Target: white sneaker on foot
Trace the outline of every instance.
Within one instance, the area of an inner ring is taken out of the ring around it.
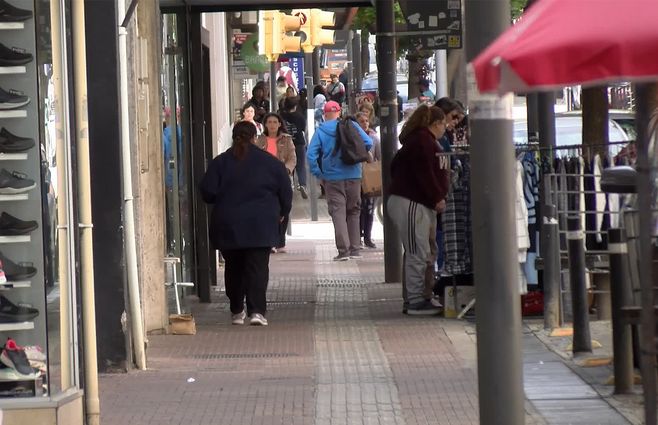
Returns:
[[[250,320],[250,325],[257,326],[267,326],[268,322],[266,318],[261,314],[257,313],[251,315]]]
[[[242,312],[235,314],[232,315],[232,324],[235,325],[243,325],[246,317],[246,314],[244,310]]]

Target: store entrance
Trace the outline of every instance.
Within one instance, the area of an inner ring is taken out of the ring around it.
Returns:
[[[210,74],[209,50],[202,40],[202,28],[199,14],[191,15],[184,10],[177,9],[172,11],[163,11],[161,20],[163,45],[161,74],[163,131],[162,135],[166,217],[166,256],[180,258],[176,271],[178,281],[193,283],[201,302],[210,302],[210,285],[215,283],[216,277],[214,252],[209,246],[207,230],[208,226],[207,209],[196,189],[205,171],[207,161],[212,160],[212,109],[209,102]],[[172,281],[172,276],[167,276],[168,281]],[[195,289],[188,289],[191,294]]]
[[[190,178],[191,148],[190,128],[189,85],[187,58],[187,27],[184,13],[164,13],[162,19],[163,59],[161,73],[162,97],[162,132],[166,219],[165,224],[166,233],[165,256],[180,258],[180,262],[177,266],[178,280],[194,282],[196,277],[194,271],[194,231],[191,202],[192,183]]]

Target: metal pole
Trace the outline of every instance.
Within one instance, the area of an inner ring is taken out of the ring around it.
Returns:
[[[87,112],[87,76],[85,22],[85,9],[84,2],[72,2],[71,9],[73,48],[73,68],[75,103],[75,128],[76,158],[79,220],[78,227],[79,232],[80,268],[80,283],[82,294],[82,329],[84,345],[84,367],[86,423],[90,425],[98,425],[100,421],[100,411],[96,333],[96,320],[94,284],[93,221],[91,203],[91,185],[89,153],[89,122]]]
[[[350,114],[354,114],[356,111],[356,103],[354,97],[354,57],[355,57],[353,48],[354,44],[354,33],[351,29],[349,32],[348,30],[347,51],[347,55],[348,61],[346,70],[347,74],[348,87],[346,92],[348,109]]]
[[[313,76],[305,76],[308,96],[307,109],[305,112],[307,117],[307,124],[306,135],[309,142],[313,136],[315,128],[313,91],[316,83]],[[318,221],[318,215],[317,182],[315,177],[310,172],[310,167],[307,163],[306,171],[307,179],[307,185],[309,190],[311,221]],[[309,71],[314,63],[313,57],[316,56],[316,49],[311,53],[304,54],[304,67],[305,73]]]
[[[542,246],[541,251],[544,263],[543,274],[544,302],[544,329],[553,329],[560,326],[560,287],[561,267],[559,243],[559,225],[557,219],[557,210],[555,205],[544,205],[544,221],[542,224]]]
[[[470,109],[471,149],[474,270],[477,304],[477,346],[480,425],[521,425],[525,422],[520,302],[515,214],[515,195],[509,188],[514,187],[516,171],[514,148],[511,142],[513,129],[512,112],[513,99],[511,94],[501,97],[479,94],[471,71],[468,76],[469,86],[468,104]],[[466,52],[468,61],[472,60],[510,25],[510,2],[506,0],[466,0]],[[489,114],[476,111],[496,111]]]
[[[353,75],[352,94],[356,93],[361,91],[363,71],[362,57],[361,50],[361,35],[354,31],[352,47],[353,53]]]
[[[315,47],[313,51],[312,56],[311,68],[306,69],[312,69],[313,85],[320,84],[321,77],[320,74],[320,57],[319,59],[320,51],[320,47]]]
[[[619,228],[610,228],[608,232],[608,244],[610,268],[612,317],[613,354],[615,394],[622,394],[632,393],[633,388],[633,357],[631,325],[625,322],[621,316],[621,308],[631,305],[632,294],[629,280],[627,239],[624,230]]]
[[[588,306],[586,282],[585,257],[584,244],[584,235],[581,229],[580,221],[580,217],[576,216],[570,216],[567,220],[567,226],[568,232],[567,237],[568,241],[569,275],[572,297],[573,333],[573,354],[588,352],[592,352],[590,331],[589,326]]]
[[[397,151],[397,118],[396,61],[396,51],[394,33],[394,0],[375,0],[377,20],[377,56],[378,74],[380,126],[382,153],[382,165],[384,232],[384,249],[385,283],[400,282],[402,277],[402,245],[386,207],[389,196],[388,189],[391,181],[390,170],[391,162]]]
[[[539,134],[538,101],[538,93],[530,93],[526,95],[527,124],[528,140],[529,144],[530,143],[539,141]]]
[[[655,336],[656,328],[654,312],[654,281],[652,277],[651,239],[653,234],[651,210],[654,190],[651,179],[651,172],[648,157],[648,138],[647,129],[649,121],[652,87],[648,84],[637,84],[635,88],[636,102],[637,160],[636,168],[638,173],[637,179],[639,226],[639,257],[638,261],[642,303],[641,318],[641,365],[645,412],[645,424],[655,425],[657,421],[656,406],[656,344]]]
[[[278,107],[276,97],[276,62],[270,62],[270,112],[276,112]]]

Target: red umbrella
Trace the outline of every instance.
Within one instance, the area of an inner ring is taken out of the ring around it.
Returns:
[[[581,84],[590,85],[614,81],[656,80],[658,76],[658,0],[539,0],[523,16],[518,23],[507,30],[472,62],[479,90],[483,92],[525,92],[533,90],[546,90]]]

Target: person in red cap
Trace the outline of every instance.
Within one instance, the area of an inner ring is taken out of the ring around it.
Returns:
[[[336,101],[328,101],[324,107],[324,123],[320,125],[314,134],[308,148],[307,157],[311,173],[324,182],[329,214],[331,215],[335,233],[335,242],[339,253],[333,261],[344,261],[353,258],[360,258],[360,221],[361,181],[362,171],[360,163],[350,165],[346,164],[341,160],[341,156],[336,150],[336,137],[341,108]],[[368,151],[372,148],[372,140],[357,123],[352,121],[351,123],[356,128],[363,140]]]

